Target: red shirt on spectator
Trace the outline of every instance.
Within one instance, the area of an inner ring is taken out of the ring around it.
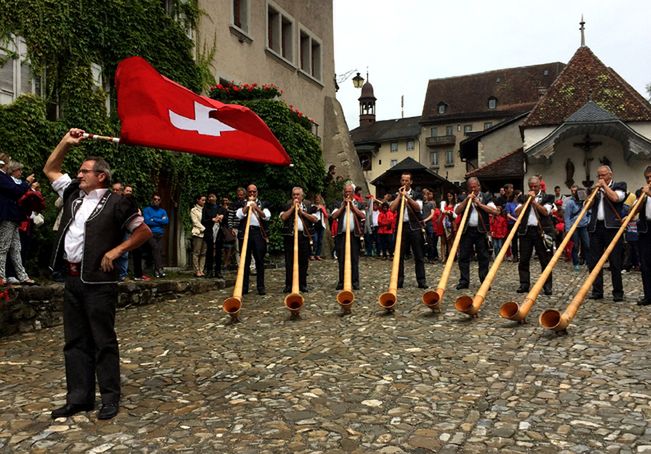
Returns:
[[[390,210],[385,210],[383,209],[380,213],[378,217],[378,226],[379,224],[378,234],[393,234],[395,230],[395,222],[396,214]]]
[[[490,224],[490,228],[491,236],[498,239],[505,238],[508,233],[508,222],[506,214],[504,213],[495,216],[491,216]]]

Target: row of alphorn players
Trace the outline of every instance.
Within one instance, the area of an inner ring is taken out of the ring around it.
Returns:
[[[569,241],[574,230],[585,213],[590,212],[588,266],[592,272],[590,299],[602,299],[604,295],[600,261],[609,259],[613,288],[613,301],[622,301],[624,296],[621,273],[623,254],[622,234],[626,224],[638,213],[639,248],[644,295],[637,304],[648,305],[651,297],[651,200],[651,165],[644,170],[646,184],[636,192],[638,201],[627,217],[622,210],[627,191],[626,182],[614,182],[612,170],[607,166],[600,166],[597,171],[598,180],[591,195],[584,204],[584,208],[563,241]],[[541,191],[538,177],[528,179],[529,192],[523,195],[516,211],[518,221],[507,241],[517,233],[520,243],[519,282],[518,293],[529,293],[524,301],[535,299],[541,290],[548,295],[552,294],[552,269],[566,243],[559,246],[556,255],[546,242],[545,235],[552,235],[554,228],[551,215],[554,197]],[[479,180],[471,177],[467,182],[467,197],[454,208],[455,216],[462,216],[459,229],[436,292],[428,291],[423,298],[424,303],[435,309],[442,298],[457,249],[460,278],[457,289],[468,289],[470,281],[469,265],[473,254],[477,255],[480,280],[487,291],[490,287],[488,266],[490,261],[487,242],[489,215],[499,213],[490,193],[482,192]],[[391,210],[398,213],[398,229],[390,289],[379,300],[388,312],[393,310],[397,289],[402,288],[404,281],[404,251],[413,250],[417,287],[427,289],[421,226],[422,201],[419,194],[412,189],[412,175],[406,171],[401,177],[401,187],[390,206]],[[332,213],[332,218],[338,220],[339,226],[335,240],[339,269],[337,289],[347,293],[337,300],[348,313],[353,300],[352,291],[359,289],[359,270],[360,241],[365,214],[353,199],[354,185],[348,183],[343,189],[343,201]],[[286,266],[285,293],[293,293],[292,281],[298,279],[297,291],[307,292],[307,266],[309,258],[309,241],[306,234],[293,235],[291,228],[298,233],[305,222],[315,223],[318,219],[305,209],[302,190],[296,187],[292,192],[292,203],[280,214],[287,227],[285,246]],[[529,265],[534,249],[544,272],[534,288],[530,289]],[[470,304],[466,296],[466,304],[456,304],[459,310],[475,315],[479,308],[475,301],[475,310],[468,308]],[[501,261],[499,254],[490,271],[490,282]],[[346,271],[350,274],[346,286]],[[508,248],[508,243],[502,249],[505,253]]]

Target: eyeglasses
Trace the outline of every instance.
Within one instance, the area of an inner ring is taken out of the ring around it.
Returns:
[[[94,169],[79,169],[78,173],[81,173],[85,175],[91,172],[97,173],[101,173],[103,172],[92,170]]]

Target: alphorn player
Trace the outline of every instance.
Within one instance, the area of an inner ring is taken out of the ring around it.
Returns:
[[[421,221],[421,216],[423,204],[422,196],[411,188],[412,180],[412,175],[406,171],[401,176],[400,182],[401,186],[395,198],[390,205],[391,211],[396,212],[400,209],[401,196],[405,195],[405,206],[403,218],[396,222],[403,222],[402,235],[400,247],[400,257],[398,279],[398,288],[402,288],[404,283],[404,261],[406,253],[411,249],[413,251],[416,279],[419,288],[427,289],[424,261],[424,242]]]
[[[638,305],[643,306],[651,305],[651,166],[647,166],[644,172],[644,176],[647,184],[635,193],[638,198],[643,194],[647,194],[647,198],[644,206],[640,208],[638,223],[638,232],[639,236],[638,243],[644,296],[637,302]]]
[[[298,210],[298,253],[299,261],[298,265],[299,277],[299,284],[300,292],[304,293],[308,292],[307,281],[307,275],[309,259],[311,252],[310,240],[313,234],[313,226],[317,219],[314,215],[309,214],[312,208],[310,203],[304,200],[304,190],[300,187],[294,187],[292,190],[292,199],[281,213],[280,218],[283,222],[283,226],[282,231],[284,240],[285,260],[285,280],[284,293],[291,293],[292,289],[292,283],[294,259],[294,222],[296,218],[295,211]]]
[[[553,245],[545,244],[543,234],[547,234],[553,239],[554,227],[551,214],[554,202],[554,195],[548,195],[541,190],[539,178],[534,176],[528,179],[529,193],[520,197],[519,204],[515,211],[517,217],[521,214],[526,196],[531,196],[532,200],[525,213],[522,221],[518,229],[520,258],[518,267],[520,284],[517,293],[529,293],[530,281],[530,262],[535,248],[542,270],[546,268],[551,258]],[[552,295],[552,274],[550,273],[543,287],[544,295]]]
[[[475,177],[470,177],[467,182],[468,196],[455,207],[455,213],[458,217],[462,215],[468,203],[473,203],[461,237],[458,261],[460,273],[460,280],[456,288],[457,290],[469,288],[470,278],[470,262],[474,250],[477,256],[479,269],[479,278],[482,282],[488,273],[490,256],[489,256],[487,236],[490,227],[489,214],[498,215],[499,211],[493,202],[490,193],[482,193],[479,180]]]
[[[627,187],[626,182],[614,182],[613,173],[609,166],[603,165],[597,169],[598,180],[593,189],[599,191],[591,210],[591,218],[588,228],[590,244],[588,259],[588,266],[591,272],[613,239],[621,224],[621,213],[626,195]],[[623,301],[624,296],[621,272],[623,261],[623,238],[620,238],[609,257],[610,268],[613,288],[613,301],[618,302]],[[601,269],[593,284],[590,299],[598,300],[603,298],[603,272]]]
[[[245,264],[243,282],[243,294],[248,294],[249,288],[250,267],[252,256],[255,260],[256,272],[256,284],[258,295],[266,295],[264,271],[264,257],[267,251],[267,244],[266,225],[271,216],[270,211],[258,197],[257,185],[251,184],[247,188],[247,194],[248,200],[245,205],[237,210],[236,215],[240,222],[238,233],[238,241],[241,251],[244,237],[244,233],[247,217],[250,211],[254,213],[251,219],[246,257],[241,257],[240,260],[245,260]]]
[[[352,284],[353,290],[359,290],[359,259],[361,244],[361,237],[363,233],[361,226],[365,219],[365,215],[358,202],[354,201],[354,185],[351,183],[345,183],[343,191],[343,200],[341,204],[333,210],[331,218],[338,221],[338,227],[337,234],[335,238],[335,245],[337,256],[339,272],[336,290],[342,290],[344,281],[345,249],[345,232],[349,229],[351,232],[351,264]],[[350,208],[351,218],[346,220],[346,204],[350,204]]]

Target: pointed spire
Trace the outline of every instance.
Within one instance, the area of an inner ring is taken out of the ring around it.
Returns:
[[[585,47],[585,33],[584,35],[585,27],[585,22],[582,13],[581,18],[580,24],[581,40],[581,47]]]

